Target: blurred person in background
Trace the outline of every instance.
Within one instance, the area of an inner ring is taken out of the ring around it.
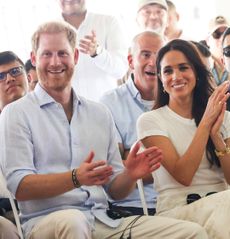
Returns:
[[[154,31],[161,35],[162,36],[164,36],[164,33],[167,26],[168,16],[167,9],[168,11],[168,6],[165,0],[137,0],[137,11],[136,20],[139,27],[141,31],[147,30],[150,31]]]
[[[166,0],[166,2],[168,6],[168,21],[166,29],[164,35],[165,33],[165,38],[169,41],[174,39],[178,39],[190,40],[195,38],[196,37],[191,37],[186,33],[185,33],[184,29],[181,28],[180,23],[180,15],[177,10],[176,5],[172,2],[174,1]]]
[[[116,87],[117,85],[117,80],[122,78],[126,73],[128,69],[128,63],[126,58],[128,51],[128,41],[125,32],[121,23],[118,19],[112,16],[93,13],[88,11],[86,6],[87,0],[58,0],[61,10],[62,18],[76,29],[79,41],[78,44],[78,48],[80,52],[78,66],[75,70],[73,85],[74,89],[81,95],[89,99],[97,101],[102,94],[106,91]]]
[[[36,71],[36,67],[32,65],[31,61],[29,58],[25,63],[25,68],[27,75],[28,81],[29,91],[33,91],[35,87],[38,82],[38,79]]]
[[[14,52],[9,51],[0,52],[0,114],[4,107],[13,102],[24,96],[27,92],[28,88],[26,75],[24,65],[22,61]],[[0,217],[0,239],[20,239],[18,234],[17,229],[13,223],[3,217]],[[1,188],[0,193],[0,210],[2,215],[12,220],[11,216],[12,214],[12,210],[9,199],[5,196],[4,192],[4,188]],[[0,170],[0,179],[2,176],[2,167]],[[2,183],[0,182],[0,188]]]
[[[221,85],[220,84],[228,79],[228,72],[227,72],[223,63],[222,56],[223,58],[222,49],[222,39],[224,31],[226,30],[229,25],[229,23],[227,19],[223,16],[218,16],[210,20],[209,25],[209,31],[208,36],[206,40],[212,54],[213,60],[212,72],[217,85]]]

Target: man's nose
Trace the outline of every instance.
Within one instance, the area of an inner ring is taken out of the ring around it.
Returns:
[[[61,62],[59,57],[58,54],[54,53],[56,54],[53,54],[50,60],[50,64],[53,65],[59,65]]]
[[[13,81],[15,81],[15,77],[13,77],[9,72],[7,73],[6,74],[6,83]]]

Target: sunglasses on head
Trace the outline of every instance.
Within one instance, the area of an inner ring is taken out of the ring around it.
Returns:
[[[3,72],[0,72],[0,82],[5,81],[7,77],[7,74],[9,74],[13,77],[16,77],[22,74],[24,69],[22,66],[20,66],[12,68],[7,71]]]
[[[230,45],[223,48],[223,55],[227,57],[230,57]]]
[[[199,194],[194,193],[192,194],[188,194],[187,197],[187,204],[193,203],[194,202],[202,198]],[[217,192],[210,192],[208,193],[204,196],[208,196],[213,194]]]
[[[218,29],[212,33],[212,37],[215,39],[220,39],[224,32],[225,31],[221,31]]]

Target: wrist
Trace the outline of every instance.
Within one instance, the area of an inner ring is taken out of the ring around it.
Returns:
[[[96,49],[94,54],[90,56],[93,58],[97,56],[102,53],[102,49],[103,50],[101,46],[99,45],[97,45]]]
[[[222,157],[226,155],[226,154],[230,154],[230,146],[226,145],[224,146],[226,147],[219,149],[220,148],[216,149],[215,148],[215,152],[217,156],[218,157]]]

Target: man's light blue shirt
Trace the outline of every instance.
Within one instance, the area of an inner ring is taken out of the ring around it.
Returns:
[[[108,107],[112,114],[116,126],[117,132],[118,142],[123,144],[125,149],[129,150],[134,143],[135,143],[137,139],[136,128],[136,122],[139,116],[144,112],[149,111],[149,110],[143,103],[140,93],[136,87],[131,76],[126,83],[106,93],[101,97],[100,102],[104,103]],[[120,206],[129,207],[142,207],[138,189],[135,189],[129,196],[122,200],[114,202],[113,203]],[[148,208],[155,208],[156,204],[156,200],[157,194],[153,189],[153,184],[149,184],[145,186],[145,195]]]
[[[47,174],[67,172],[74,168],[79,167],[82,162],[86,159],[92,149],[95,153],[94,160],[106,160],[109,165],[113,166],[114,173],[110,181],[119,173],[123,170],[123,166],[120,155],[117,143],[114,123],[110,112],[101,104],[89,101],[83,98],[77,97],[73,90],[73,114],[70,124],[68,121],[62,105],[58,103],[38,84],[33,92],[5,107],[0,118],[0,137],[2,165],[9,189],[15,194],[20,182],[25,176],[33,174]],[[93,225],[95,217],[111,227],[119,226],[120,220],[112,220],[106,215],[107,199],[104,189],[100,186],[83,186],[58,196],[47,199],[20,201],[19,205],[23,227],[27,235],[33,226],[41,217],[55,211],[72,208],[79,209],[86,215],[90,224]]]

